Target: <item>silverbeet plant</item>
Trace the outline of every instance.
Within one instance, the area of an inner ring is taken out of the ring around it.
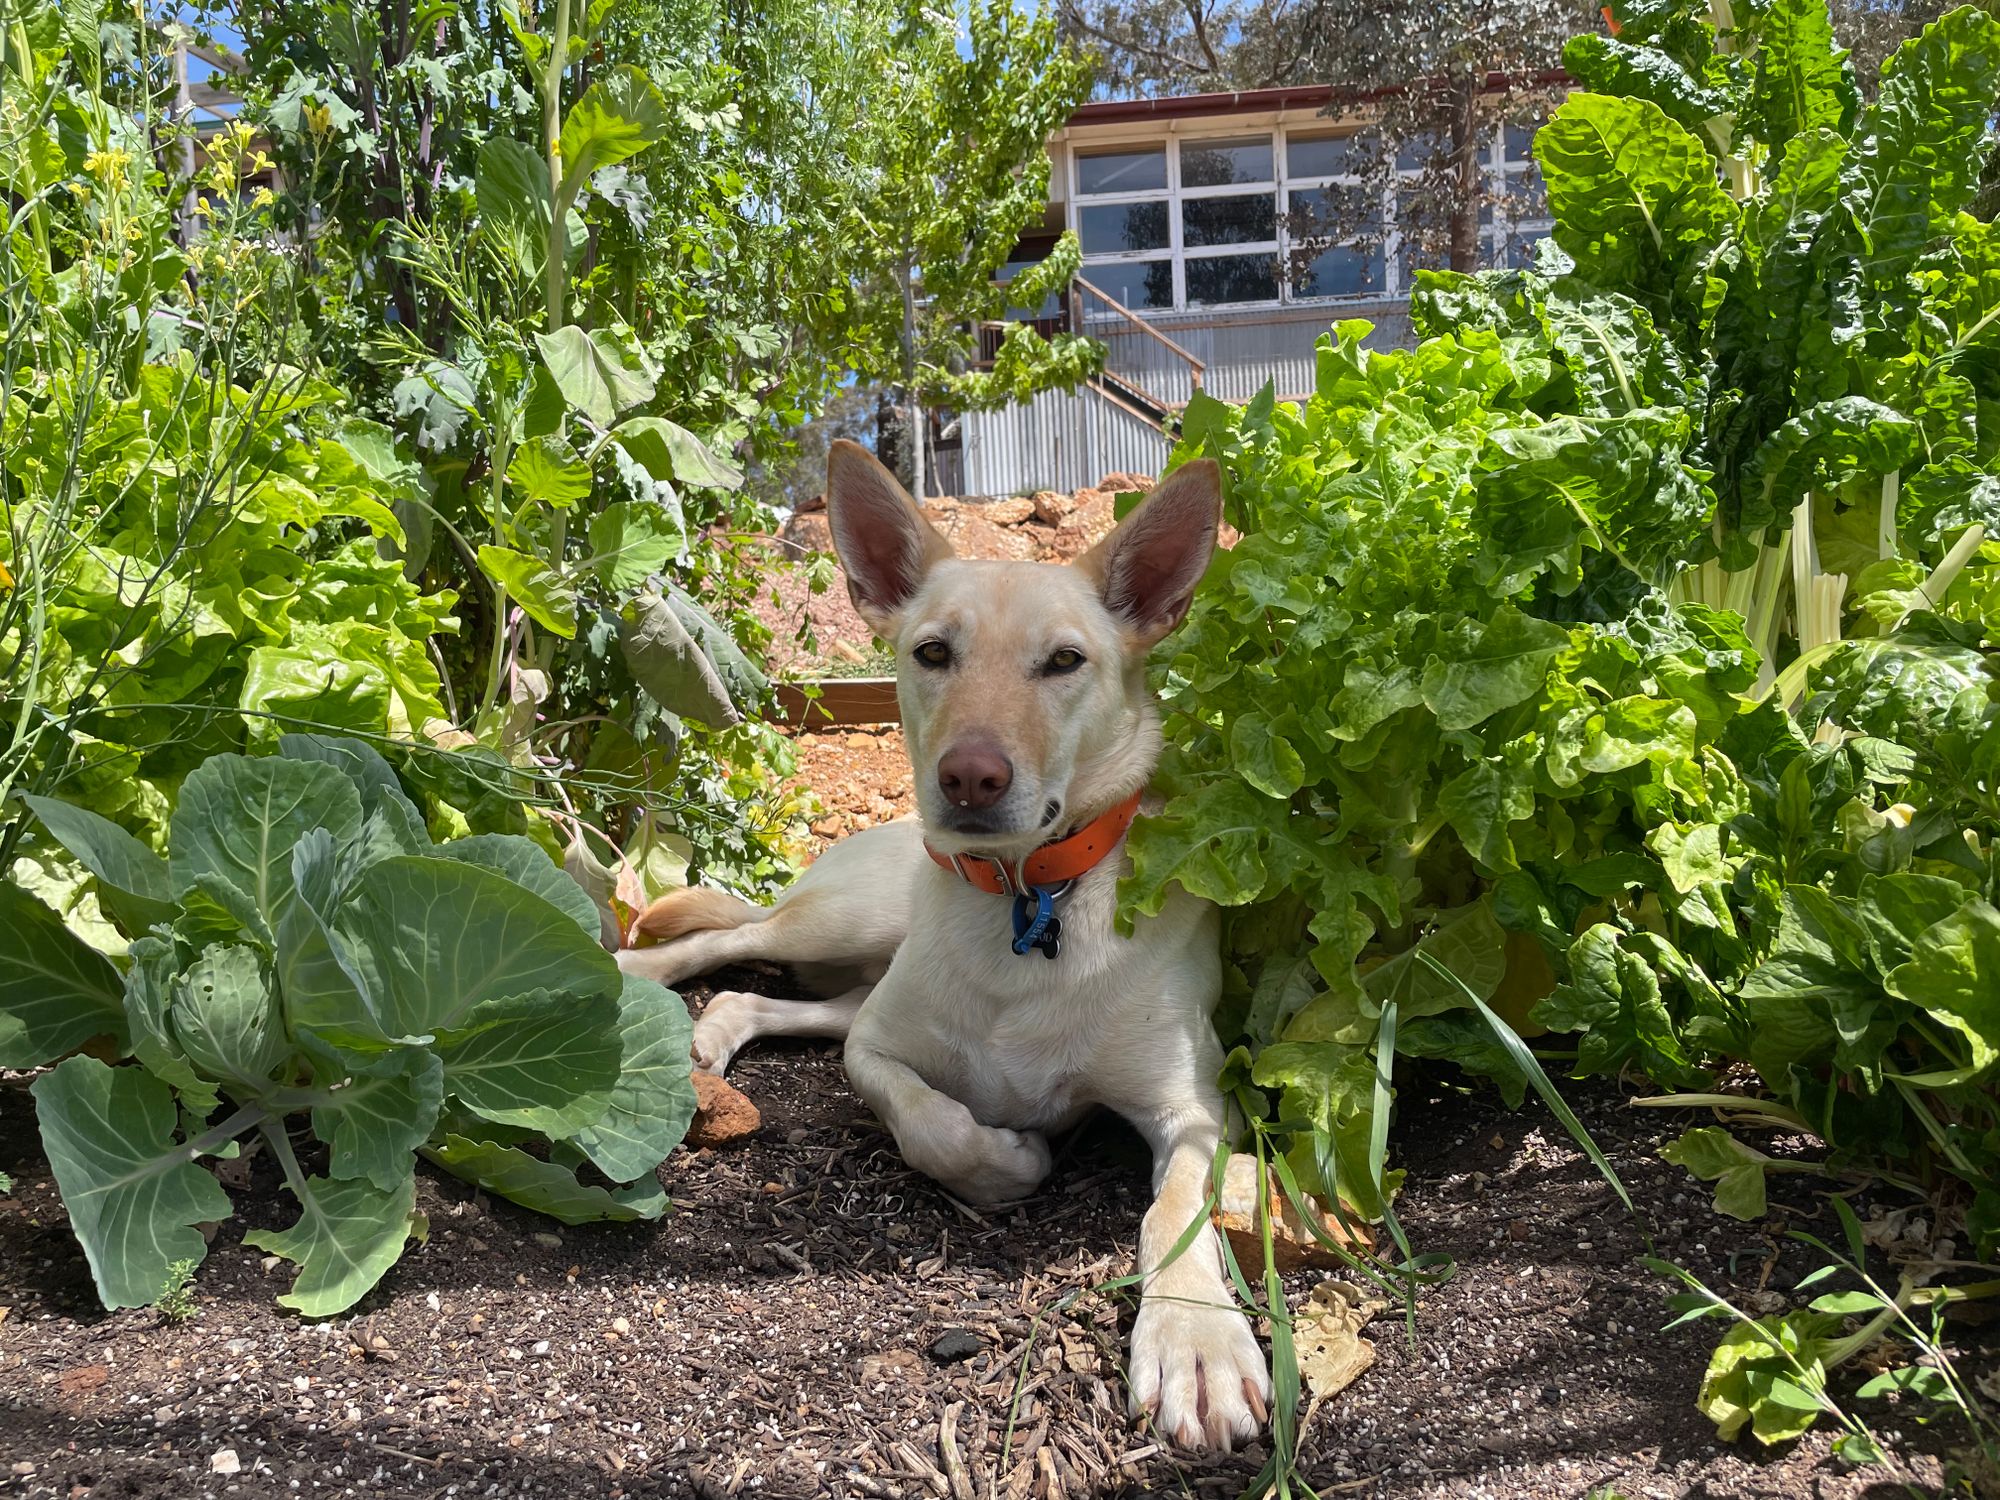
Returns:
[[[290,1228],[249,1232],[243,1242],[297,1263],[296,1281],[280,1302],[312,1317],[340,1313],[367,1293],[425,1228],[416,1206],[416,1155],[495,1194],[569,1223],[657,1218],[667,1204],[654,1170],[681,1139],[692,1113],[688,1012],[672,991],[621,973],[601,945],[593,902],[528,838],[488,834],[434,844],[388,762],[360,741],[291,734],[272,758],[214,755],[185,778],[163,859],[104,818],[67,802],[29,798],[47,830],[96,876],[100,902],[131,940],[123,965],[75,938],[52,911],[13,885],[0,890],[0,1067],[54,1066],[32,1084],[43,1145],[104,1305],[149,1306],[171,1288],[177,1265],[205,1255],[201,1226],[231,1217],[230,1199],[203,1162],[259,1141],[280,1166],[300,1216]]]

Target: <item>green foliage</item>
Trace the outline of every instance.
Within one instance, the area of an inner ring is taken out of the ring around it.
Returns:
[[[1801,0],[1753,11],[1719,35],[1705,6],[1626,7],[1619,40],[1571,48],[1596,92],[1571,96],[1536,142],[1557,223],[1533,270],[1419,277],[1417,350],[1375,354],[1348,324],[1320,344],[1315,394],[1302,405],[1190,406],[1175,461],[1207,453],[1225,466],[1228,516],[1244,539],[1210,568],[1159,681],[1169,707],[1163,813],[1134,827],[1127,910],[1155,912],[1173,884],[1228,907],[1224,1039],[1241,1042],[1292,1167],[1369,1216],[1386,1215],[1377,1047],[1454,1061],[1519,1097],[1537,1070],[1514,1032],[1567,1033],[1577,1074],[1632,1075],[1703,1098],[1729,1068],[1762,1084],[1741,1106],[1818,1138],[1824,1162],[1769,1156],[1712,1127],[1690,1130],[1665,1153],[1715,1185],[1721,1212],[1759,1219],[1774,1171],[1884,1171],[1934,1183],[1979,1258],[1999,1251],[2000,807],[1991,796],[2000,729],[1990,664],[2000,644],[2000,544],[1986,540],[1995,454],[1990,233],[1963,209],[2000,81],[2000,22],[1969,8],[1948,14],[1889,60],[1875,104],[1864,110],[1820,10]],[[1716,1357],[1700,1401],[1722,1430],[1782,1442],[1831,1409],[1824,1376],[1855,1348],[1833,1306],[1737,1325]]]
[[[882,66],[897,58],[910,70],[908,83],[881,102],[884,114],[864,127],[871,152],[879,154],[881,176],[842,252],[855,260],[862,298],[857,307],[858,370],[866,377],[901,384],[929,404],[990,406],[1056,386],[1072,386],[1103,363],[1102,347],[1073,334],[1048,340],[1024,325],[1009,329],[991,372],[962,373],[974,361],[977,323],[999,318],[1009,305],[1032,308],[1067,282],[1081,256],[1073,235],[1065,235],[1048,262],[1005,287],[995,281],[1023,231],[1037,224],[1048,200],[1050,164],[1045,145],[1088,91],[1088,70],[1082,58],[1059,43],[1052,15],[1018,8],[1008,0],[973,0],[965,13],[906,10],[879,36],[860,40]]]
[[[122,976],[30,895],[0,886],[30,942],[7,953],[0,1022],[11,1066],[41,1066],[104,1034],[130,1066],[72,1054],[33,1084],[44,1149],[107,1307],[160,1303],[206,1249],[197,1225],[229,1217],[229,1198],[200,1162],[254,1129],[281,1165],[301,1216],[291,1228],[244,1238],[300,1267],[286,1304],[311,1317],[344,1311],[375,1285],[424,1226],[414,1207],[414,1154],[566,1222],[658,1216],[666,1205],[653,1173],[684,1132],[693,1112],[687,1011],[670,991],[620,973],[599,943],[597,909],[533,842],[497,833],[433,843],[393,767],[359,741],[286,735],[271,758],[215,755],[186,777],[164,861],[116,863],[116,825],[79,807],[48,802],[50,831],[103,882],[141,870],[159,919],[128,930],[130,965]],[[326,1151],[323,1172],[307,1177],[287,1130],[299,1114]]]
[[[161,1318],[170,1323],[183,1323],[191,1320],[198,1310],[193,1293],[193,1278],[198,1262],[190,1259],[175,1262],[170,1266],[166,1285],[153,1305]]]
[[[1620,629],[1593,620],[1598,592],[1620,564],[1613,536],[1656,556],[1695,532],[1698,512],[1663,526],[1644,438],[1673,417],[1648,405],[1588,425],[1544,420],[1521,396],[1527,371],[1549,364],[1488,336],[1435,340],[1413,354],[1370,354],[1350,325],[1321,345],[1317,394],[1301,411],[1260,399],[1242,412],[1204,401],[1189,409],[1183,452],[1212,452],[1229,470],[1228,514],[1245,537],[1213,566],[1161,676],[1172,714],[1162,783],[1172,800],[1134,832],[1126,899],[1137,912],[1156,911],[1170,881],[1229,908],[1244,1033],[1266,1051],[1257,1082],[1286,1088],[1281,1114],[1339,1123],[1366,1143],[1376,1023],[1393,999],[1405,1049],[1462,1059],[1521,1084],[1469,1007],[1496,995],[1507,972],[1507,930],[1570,922],[1590,904],[1662,879],[1647,833],[1668,816],[1695,823],[1713,812],[1722,698],[1749,685],[1755,668],[1733,621],[1650,596]],[[1668,1007],[1683,1018],[1724,1007],[1694,971],[1663,1000],[1658,985],[1625,1025],[1671,1033]],[[1577,987],[1610,985],[1606,1005],[1628,1005],[1588,960],[1574,964]],[[1360,1207],[1367,1195],[1333,1150],[1339,1189]],[[1277,1075],[1273,1058],[1303,1049],[1319,1060]],[[1309,1144],[1292,1161],[1303,1177],[1323,1178]],[[1440,979],[1418,956],[1434,957],[1467,988]]]
[[[1754,1320],[1683,1269],[1656,1260],[1648,1263],[1686,1288],[1669,1302],[1681,1312],[1674,1325],[1696,1319],[1718,1319],[1731,1324],[1704,1372],[1697,1403],[1726,1439],[1748,1430],[1765,1446],[1792,1441],[1826,1416],[1843,1429],[1832,1445],[1837,1456],[1855,1465],[1884,1462],[1884,1445],[1863,1419],[1835,1399],[1829,1378],[1842,1366],[1871,1351],[1878,1372],[1853,1391],[1854,1400],[1870,1401],[1892,1393],[1901,1399],[1897,1414],[1925,1424],[1949,1415],[1971,1443],[1955,1451],[1945,1464],[1939,1493],[1980,1493],[2000,1458],[2000,1425],[1946,1349],[1946,1314],[1951,1305],[2000,1295],[2000,1280],[1953,1286],[1925,1286],[1904,1267],[1892,1291],[1870,1273],[1864,1228],[1842,1197],[1832,1200],[1846,1239],[1845,1254],[1811,1234],[1793,1230],[1787,1237],[1818,1253],[1823,1262],[1796,1283],[1801,1293],[1838,1276],[1854,1289],[1814,1295],[1804,1306]],[[1901,1352],[1911,1362],[1882,1367]],[[1695,1160],[1713,1153],[1704,1145],[1693,1152]]]

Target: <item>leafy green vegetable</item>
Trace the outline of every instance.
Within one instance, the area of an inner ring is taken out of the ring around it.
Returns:
[[[1715,1210],[1739,1220],[1755,1222],[1764,1218],[1767,1210],[1765,1173],[1772,1159],[1740,1142],[1719,1127],[1694,1127],[1659,1151],[1663,1159],[1685,1167],[1700,1179],[1715,1182]]]
[[[370,1290],[397,1261],[412,1230],[415,1181],[407,1172],[396,1186],[386,1190],[362,1179],[334,1181],[323,1178],[306,1179],[299,1194],[302,1210],[300,1220],[288,1231],[252,1231],[244,1235],[244,1244],[289,1259],[301,1267],[290,1292],[279,1296],[280,1303],[312,1318],[344,1312]]]
[[[599,943],[596,906],[526,838],[486,834],[432,846],[393,768],[362,742],[288,735],[273,759],[215,755],[188,775],[165,863],[156,871],[78,810],[52,803],[51,834],[76,839],[77,853],[139,887],[166,872],[166,920],[133,939],[125,977],[25,893],[0,887],[27,941],[12,948],[0,1000],[0,1030],[25,1065],[45,1063],[100,1034],[131,1043],[133,1067],[72,1056],[34,1085],[45,1148],[107,1306],[149,1305],[167,1289],[175,1263],[200,1261],[205,1243],[191,1225],[229,1216],[228,1198],[198,1162],[255,1126],[283,1166],[301,1215],[292,1228],[245,1237],[300,1266],[285,1304],[314,1317],[348,1308],[393,1266],[414,1231],[414,1152],[573,1221],[657,1216],[666,1202],[652,1174],[683,1134],[693,1111],[687,1011],[670,991],[622,976]],[[297,1163],[284,1121],[300,1113],[329,1151],[326,1175],[308,1177]],[[595,1187],[517,1147],[537,1135],[622,1188]],[[502,1145],[468,1143],[483,1121],[510,1133]],[[207,1121],[226,1098],[235,1111],[212,1128]]]
[[[58,915],[17,885],[0,882],[0,926],[9,936],[0,949],[0,1066],[27,1068],[49,1062],[98,1035],[124,1036],[126,1025],[121,981],[114,965],[73,938]]]
[[[1747,1425],[1762,1444],[1771,1445],[1797,1438],[1811,1427],[1828,1404],[1824,1395],[1825,1373],[1819,1352],[1840,1324],[1839,1317],[1813,1313],[1796,1313],[1736,1325],[1725,1335],[1704,1374],[1696,1404],[1716,1425],[1720,1437],[1735,1438]]]
[[[214,1177],[193,1162],[175,1134],[178,1120],[173,1091],[165,1083],[137,1069],[113,1068],[91,1058],[75,1055],[31,1085],[46,1152],[74,1232],[88,1259],[100,1296],[107,1308],[149,1306],[169,1287],[171,1269],[178,1261],[200,1262],[207,1244],[195,1225],[228,1218],[232,1205]]]

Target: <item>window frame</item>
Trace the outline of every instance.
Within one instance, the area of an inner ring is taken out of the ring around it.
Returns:
[[[1168,232],[1166,247],[1146,250],[1086,253],[1082,261],[1085,280],[1092,265],[1171,263],[1171,306],[1128,308],[1135,315],[1250,312],[1397,301],[1408,297],[1413,281],[1403,274],[1404,246],[1396,200],[1404,182],[1421,175],[1423,168],[1397,168],[1380,204],[1386,231],[1376,254],[1382,284],[1379,290],[1319,295],[1297,294],[1288,273],[1292,240],[1288,227],[1293,192],[1366,187],[1360,175],[1349,172],[1293,176],[1289,168],[1292,142],[1352,136],[1368,128],[1366,122],[1339,126],[1318,119],[1294,125],[1279,123],[1251,129],[1223,129],[1071,144],[1064,154],[1067,191],[1064,211],[1069,229],[1080,230],[1083,208],[1165,202]],[[1495,121],[1481,149],[1481,169],[1493,198],[1493,212],[1479,226],[1483,264],[1498,265],[1511,242],[1545,235],[1553,223],[1547,215],[1513,218],[1503,211],[1517,179],[1537,169],[1531,154],[1516,158],[1507,155],[1508,122]],[[1205,198],[1254,196],[1268,189],[1273,199],[1275,238],[1213,247],[1186,244],[1183,204]],[[1187,260],[1267,254],[1276,263],[1278,296],[1270,300],[1192,304],[1187,295]],[[1251,142],[1262,135],[1272,142],[1272,174],[1269,182],[1184,185],[1182,151],[1211,144]],[[1155,148],[1164,152],[1166,187],[1107,193],[1085,193],[1080,189],[1081,161],[1093,155],[1130,153]]]

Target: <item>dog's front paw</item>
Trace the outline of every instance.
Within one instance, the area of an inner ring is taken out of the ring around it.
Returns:
[[[1172,1299],[1156,1294],[1143,1297],[1132,1338],[1131,1391],[1133,1415],[1150,1414],[1156,1431],[1184,1448],[1227,1450],[1236,1442],[1253,1439],[1265,1423],[1271,1392],[1268,1365],[1250,1323],[1218,1281],[1213,1290],[1213,1301]]]

